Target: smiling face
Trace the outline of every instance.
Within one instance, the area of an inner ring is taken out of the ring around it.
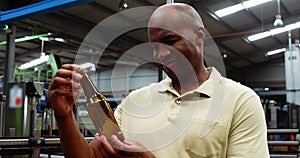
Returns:
[[[203,60],[203,53],[204,29],[196,24],[191,16],[182,12],[173,9],[173,8],[166,7],[164,8],[159,8],[151,17],[149,23],[149,31],[148,29],[150,43],[154,42],[154,51],[153,56],[155,60],[163,65],[163,68],[167,75],[172,79],[184,78],[188,78],[190,73],[194,73],[198,74],[199,70],[204,67]]]

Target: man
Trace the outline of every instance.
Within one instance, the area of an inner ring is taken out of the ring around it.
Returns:
[[[153,13],[149,21],[149,39],[154,49],[153,58],[161,64],[168,78],[158,83],[152,84],[131,93],[124,99],[115,112],[115,116],[127,139],[135,140],[121,142],[114,136],[110,138],[98,136],[89,144],[84,140],[77,127],[71,109],[75,102],[73,95],[78,98],[81,86],[79,82],[82,77],[75,71],[80,68],[75,65],[64,65],[55,76],[49,88],[49,98],[54,110],[60,133],[63,151],[67,157],[164,157],[218,157],[223,158],[228,157],[254,157],[265,158],[269,157],[267,142],[267,137],[264,113],[258,97],[252,90],[233,81],[222,77],[215,68],[205,68],[203,58],[203,45],[205,38],[205,31],[201,18],[193,8],[185,4],[174,3],[161,6]],[[147,113],[150,109],[151,113]]]

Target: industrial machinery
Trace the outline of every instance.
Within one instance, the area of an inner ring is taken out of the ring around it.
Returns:
[[[286,99],[289,110],[289,126],[292,128],[299,128],[299,125],[298,125],[300,118],[298,114],[300,109],[299,110],[300,102],[300,81],[299,83],[300,77],[300,57],[299,40],[296,40],[295,44],[291,44],[291,40],[289,37],[290,41],[289,40],[290,45],[288,51],[285,52],[285,66],[286,86]],[[289,36],[291,36],[290,34],[289,32]]]
[[[19,82],[31,81],[42,82],[50,82],[52,78],[55,74],[57,71],[59,66],[61,65],[57,58],[56,58],[54,54],[50,54],[48,55],[42,54],[41,57],[35,60],[31,61],[31,63],[41,62],[45,62],[38,65],[33,66],[30,68],[22,68],[22,64],[21,66],[15,66],[14,73],[14,81]],[[26,63],[30,66],[31,66],[30,63]]]
[[[8,82],[5,95],[1,95],[1,118],[1,128],[0,151],[0,155],[22,155],[27,154],[32,155],[41,153],[34,150],[41,149],[51,152],[60,151],[60,146],[57,129],[55,122],[53,111],[48,100],[48,90],[49,84],[52,78],[58,70],[58,64],[60,67],[54,54],[46,55],[42,56],[44,60],[40,64],[29,67],[30,65],[24,68],[16,66],[14,71],[13,82]],[[53,137],[57,138],[56,141],[50,141],[50,146],[45,146],[46,137]],[[51,147],[51,150],[48,149]]]

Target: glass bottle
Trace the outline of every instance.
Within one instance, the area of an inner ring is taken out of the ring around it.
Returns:
[[[99,135],[104,135],[108,139],[110,139],[112,135],[116,135],[120,141],[124,141],[124,137],[122,132],[118,125],[116,120],[113,114],[113,112],[106,98],[101,94],[97,88],[93,83],[91,79],[84,69],[77,70],[83,77],[81,81],[81,84],[83,88],[86,98],[86,105],[85,105],[89,115]]]

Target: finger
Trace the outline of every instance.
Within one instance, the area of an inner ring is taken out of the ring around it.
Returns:
[[[53,79],[49,87],[49,90],[58,89],[56,88],[71,89],[79,89],[81,88],[81,84],[75,81],[71,80],[68,78],[58,77],[58,76],[54,78]]]
[[[70,90],[66,89],[57,89],[53,90],[50,92],[48,93],[52,96],[65,96],[69,94],[70,92]]]
[[[80,66],[75,64],[66,64],[62,66],[62,69],[64,69],[72,71],[72,79],[78,81],[80,81],[82,77],[81,74],[77,73],[77,72],[80,68]]]
[[[57,90],[63,90],[70,91],[71,87],[72,87],[72,83],[69,83],[69,81],[64,81],[58,78],[54,78],[56,79],[53,79],[48,89],[48,93],[51,93],[51,91],[59,89]]]
[[[120,150],[124,150],[122,149],[126,146],[123,146],[126,144],[124,144],[114,135],[112,135],[112,136],[109,140],[113,148]]]
[[[101,135],[100,138],[100,142],[103,147],[103,149],[104,149],[110,153],[115,154],[116,152],[107,140],[105,136]]]
[[[124,140],[123,143],[129,145],[134,145],[136,143],[129,140]]]
[[[104,157],[118,157],[118,152],[114,149],[113,148],[107,140],[105,136],[101,135],[103,136],[98,137],[100,136],[97,136],[100,142],[100,147],[99,145],[100,150]]]
[[[111,156],[113,155],[109,153],[109,150],[105,150],[107,149],[103,146],[106,144],[102,144],[102,139],[101,141],[99,136],[95,136],[95,137],[89,144],[92,149],[94,152],[95,157],[99,157],[104,158],[113,157],[115,156]]]
[[[51,96],[55,95],[56,96],[74,96],[74,97],[79,95],[81,93],[80,89],[76,90],[72,89],[74,90],[67,88],[63,88],[59,89],[55,89],[50,91],[49,94]]]
[[[115,141],[119,141],[117,143],[122,144],[122,148],[124,151],[135,152],[143,152],[147,151],[145,147],[139,143],[138,142],[134,142],[129,140],[125,140],[122,142],[116,137],[117,138],[113,138],[114,143],[116,143]]]
[[[118,153],[123,156],[133,156],[140,155],[140,153],[137,148],[137,146],[134,146],[134,145],[130,143],[131,144],[125,144],[118,139],[115,135],[113,135],[110,140],[113,147],[118,150]],[[129,143],[128,140],[127,142]]]
[[[63,64],[61,68],[64,69],[75,71],[79,70],[80,68],[80,66],[75,64],[64,64],[64,66]]]
[[[150,151],[146,149],[141,143],[133,141],[128,140],[124,140],[124,142],[122,143],[127,144],[131,146],[135,146],[139,148],[136,148],[139,150],[137,151],[144,152]]]
[[[68,70],[66,69],[59,69],[56,74],[55,77],[58,77],[67,78],[80,81],[82,78],[82,76],[78,73],[75,71]]]

